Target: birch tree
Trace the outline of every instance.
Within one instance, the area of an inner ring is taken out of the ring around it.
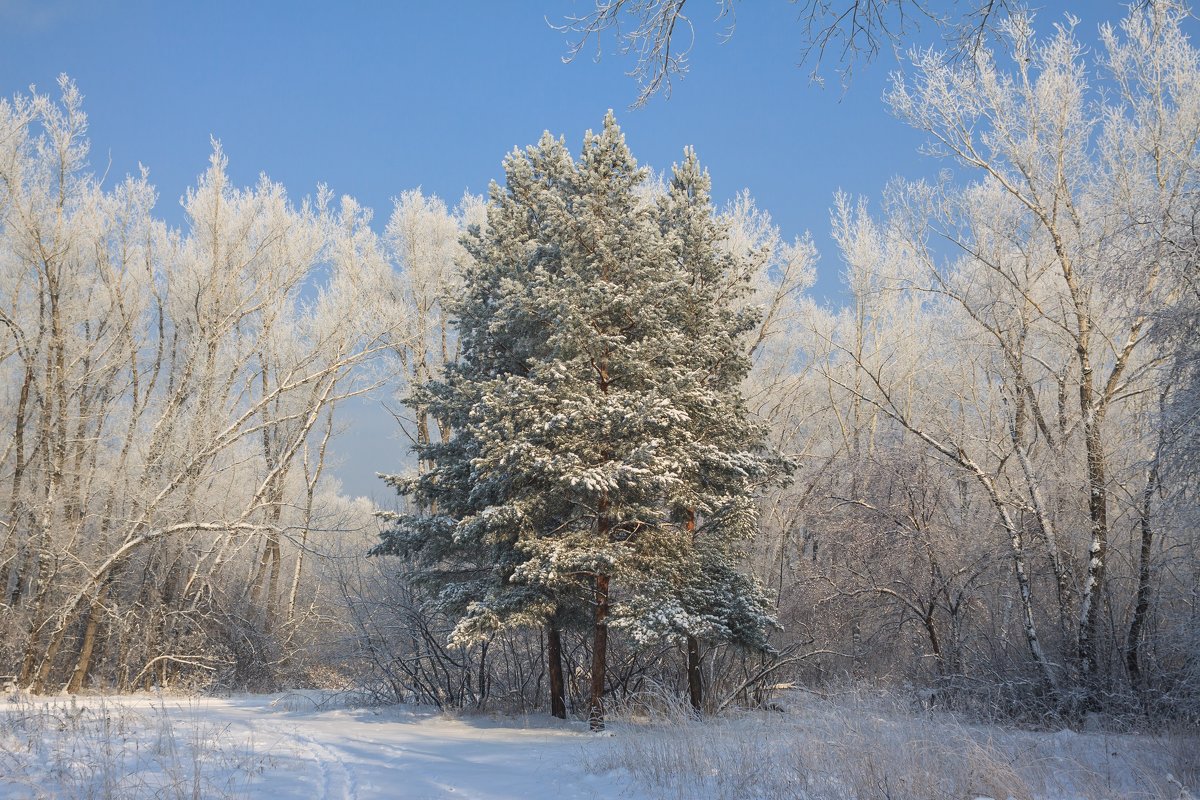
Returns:
[[[249,632],[272,641],[288,591],[283,571],[292,532],[309,529],[317,485],[328,420],[339,401],[364,389],[356,370],[384,347],[384,333],[353,250],[333,246],[344,230],[326,192],[296,207],[280,186],[263,179],[250,190],[232,188],[219,145],[197,187],[184,198],[187,229],[171,231],[151,216],[155,198],[144,173],[106,191],[86,171],[86,119],[76,87],[64,78],[60,104],[41,94],[0,104],[3,137],[0,254],[5,294],[4,391],[14,393],[15,412],[4,419],[11,436],[2,460],[8,507],[3,545],[5,629],[18,648],[17,683],[40,691],[60,684],[73,691],[83,687],[101,649],[121,668],[106,674],[119,683],[165,680],[172,665],[195,670],[241,669],[226,648]]]

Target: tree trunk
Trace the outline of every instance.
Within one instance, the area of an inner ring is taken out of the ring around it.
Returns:
[[[1108,543],[1106,470],[1099,429],[1100,419],[1085,420],[1085,437],[1089,495],[1090,539],[1087,569],[1082,600],[1078,650],[1085,682],[1090,683],[1096,679],[1099,666],[1097,640],[1104,588]]]
[[[14,424],[14,467],[12,480],[11,497],[9,504],[9,523],[12,527],[12,535],[16,544],[16,551],[9,565],[4,597],[8,604],[15,608],[20,604],[22,592],[21,586],[28,549],[28,532],[22,530],[21,493],[22,483],[25,467],[25,446],[24,441],[25,423],[30,391],[34,376],[33,368],[29,364],[25,370],[24,378],[20,392]]]
[[[698,715],[703,712],[703,691],[701,671],[700,644],[695,636],[688,634],[686,638],[687,660],[687,678],[690,702],[693,709]],[[686,510],[685,530],[694,547],[696,538],[696,523],[695,510],[691,508]]]
[[[594,631],[589,709],[589,723],[591,731],[601,731],[605,728],[603,698],[605,686],[605,678],[607,650],[607,621],[609,613],[609,577],[605,575],[596,575],[594,581],[595,602]]]
[[[270,550],[271,563],[266,593],[263,633],[268,636],[272,631],[278,616],[279,585],[282,560],[280,537],[278,531],[271,531],[268,535],[268,546]],[[278,509],[274,514],[278,517]],[[278,518],[275,522],[278,526]]]
[[[36,565],[34,569],[36,577],[33,611],[29,621],[26,644],[17,682],[18,686],[29,688],[34,680],[37,669],[41,635],[44,622],[45,607],[49,586],[49,571],[47,554],[43,549],[36,553]]]
[[[1041,645],[1037,630],[1033,607],[1032,585],[1028,574],[1023,536],[1021,530],[1011,518],[1006,509],[1000,508],[1000,512],[1009,536],[1015,576],[1018,586],[1025,637],[1031,653],[1042,677],[1046,688],[1052,693],[1057,693],[1057,683],[1050,663]]]
[[[687,672],[690,703],[696,714],[701,714],[703,710],[703,692],[701,668],[700,642],[695,636],[687,635]]]
[[[1029,495],[1047,550],[1055,576],[1058,601],[1060,612],[1060,625],[1070,617],[1072,601],[1071,576],[1058,548],[1058,536],[1048,505],[1043,495],[1027,451],[1020,437],[1019,429],[1014,426],[1013,440],[1015,453],[1025,478]]]
[[[92,603],[75,668],[65,688],[66,692],[72,694],[79,692],[83,688],[89,670],[100,620],[103,614],[105,600],[111,583],[106,581],[97,596]]]
[[[1134,612],[1129,629],[1125,654],[1125,662],[1132,685],[1136,688],[1141,688],[1143,681],[1140,665],[1140,639],[1150,610],[1151,578],[1150,562],[1152,554],[1153,538],[1153,528],[1150,515],[1152,499],[1158,484],[1158,472],[1157,463],[1153,463],[1143,492],[1140,525],[1141,539],[1139,557],[1138,582]]]
[[[925,613],[922,617],[922,623],[925,628],[930,644],[931,651],[934,657],[938,677],[943,678],[947,676],[947,669],[946,660],[941,645],[934,619],[935,604],[931,601],[926,607]]]
[[[566,719],[565,689],[562,658],[561,633],[557,621],[551,617],[548,623],[547,654],[549,665],[550,699],[552,716],[561,719]]]
[[[476,707],[482,709],[486,703],[489,689],[487,662],[487,658],[490,642],[486,640],[481,645],[479,665],[477,676],[477,698]]]

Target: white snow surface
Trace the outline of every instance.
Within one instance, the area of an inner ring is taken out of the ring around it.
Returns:
[[[15,694],[0,702],[0,798],[315,798],[370,798],[504,800],[574,800],[578,798],[687,798],[697,800],[828,800],[852,797],[949,797],[1042,800],[1085,798],[1160,798],[1192,800],[1200,775],[1200,741],[1193,732],[1183,736],[1028,731],[961,723],[946,715],[913,713],[903,706],[876,699],[802,700],[784,713],[737,714],[697,723],[681,717],[615,722],[605,735],[590,734],[582,721],[561,722],[546,716],[448,716],[417,707],[355,707],[351,696],[317,692],[292,692],[277,695],[33,697]]]
[[[335,799],[370,798],[505,800],[509,798],[591,798],[609,794],[615,788],[622,797],[639,796],[623,790],[621,773],[589,774],[583,770],[582,748],[596,740],[581,723],[532,718],[449,717],[421,708],[329,708],[328,698],[314,692],[280,695],[235,695],[227,698],[136,695],[117,698],[35,698],[0,706],[0,798],[117,797],[247,797]],[[44,733],[43,753],[18,752],[23,743],[11,731],[13,715],[29,718],[32,713],[70,721],[72,716],[99,722],[77,738],[51,724]],[[164,724],[173,742],[162,743]],[[111,719],[121,717],[119,733]]]

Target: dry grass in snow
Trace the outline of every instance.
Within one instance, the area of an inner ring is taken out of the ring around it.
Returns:
[[[966,724],[946,714],[915,713],[896,702],[851,694],[830,699],[797,694],[786,713],[766,712],[698,722],[674,712],[615,724],[610,748],[588,752],[591,770],[623,769],[651,798],[704,798],[708,800],[845,800],[889,799],[954,800],[981,798],[1025,800],[1165,798],[1191,800],[1200,781],[1200,738],[1184,734],[1150,736],[1071,732],[1035,732]]]
[[[266,768],[270,761],[255,749],[252,740],[228,738],[228,728],[206,717],[194,702],[176,699],[168,702],[148,696],[126,701],[103,698],[32,698],[16,693],[0,706],[0,797],[104,800],[135,797],[207,799],[242,797],[252,778]]]

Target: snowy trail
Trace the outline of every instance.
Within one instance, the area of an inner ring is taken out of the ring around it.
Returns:
[[[580,766],[585,747],[602,745],[577,722],[526,728],[510,719],[501,721],[484,718],[451,719],[410,709],[320,710],[305,695],[269,696],[240,695],[229,698],[167,698],[155,702],[178,707],[180,716],[191,715],[223,730],[222,738],[252,742],[254,751],[268,759],[263,772],[250,783],[250,795],[277,798],[321,798],[325,800],[368,800],[372,798],[500,800],[548,797],[576,800],[601,796],[638,797],[622,785],[621,776],[589,774]]]
[[[339,754],[310,736],[297,732],[293,734],[297,743],[308,753],[319,771],[321,790],[318,796],[322,800],[358,800],[357,782],[344,760]]]

